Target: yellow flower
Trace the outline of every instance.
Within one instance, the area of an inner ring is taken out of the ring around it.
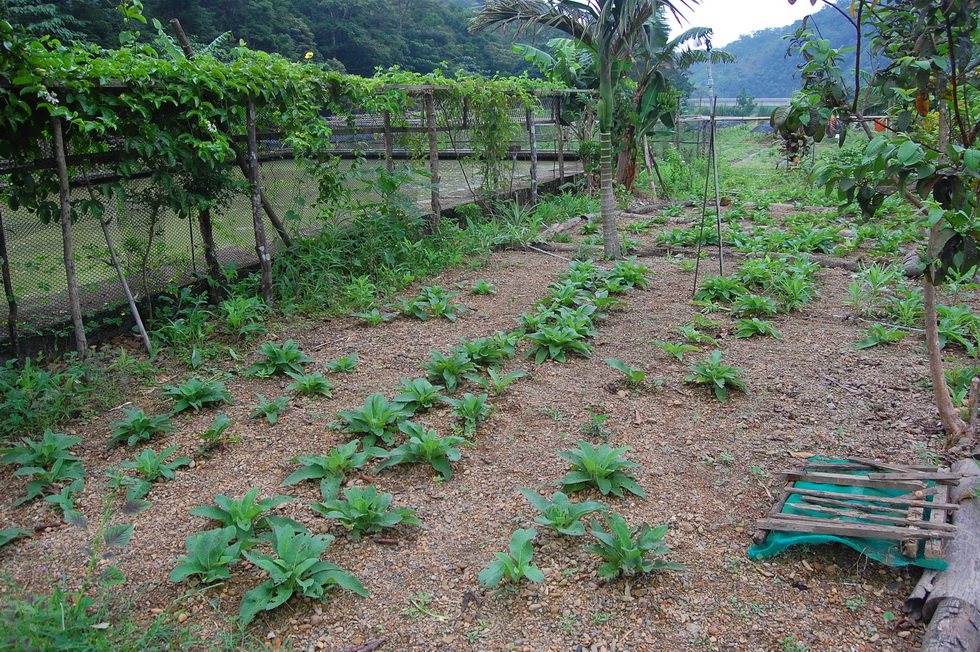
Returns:
[[[307,59],[311,59],[314,55],[314,53],[312,52],[307,52],[304,58]]]

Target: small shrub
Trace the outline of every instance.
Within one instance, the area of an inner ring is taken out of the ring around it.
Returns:
[[[491,588],[499,584],[504,577],[515,583],[525,578],[534,583],[541,583],[544,579],[544,574],[537,566],[531,563],[533,556],[533,551],[531,543],[537,533],[534,528],[516,530],[512,535],[509,547],[509,554],[496,552],[497,561],[492,562],[479,573],[478,580],[482,587]]]
[[[605,505],[596,501],[586,501],[578,503],[572,503],[566,494],[559,492],[553,493],[550,501],[540,494],[529,489],[519,487],[519,490],[540,513],[533,522],[552,528],[561,533],[571,536],[582,536],[585,532],[585,524],[581,521],[584,516],[608,509]]]
[[[604,360],[606,364],[624,374],[627,384],[634,387],[641,385],[644,381],[646,377],[646,373],[640,369],[630,367],[620,360],[611,358]]]
[[[218,521],[224,527],[235,527],[237,540],[242,542],[242,548],[248,548],[255,545],[257,531],[271,529],[274,524],[291,524],[301,528],[299,524],[285,518],[272,516],[267,514],[273,508],[287,502],[292,501],[291,497],[282,495],[256,501],[259,488],[252,488],[240,499],[235,500],[222,495],[215,496],[216,505],[191,508],[190,514]]]
[[[744,391],[746,387],[741,379],[742,373],[738,368],[724,364],[721,351],[715,351],[710,354],[709,358],[692,364],[688,367],[693,373],[686,378],[686,382],[709,385],[713,389],[718,400],[726,403],[729,387]]]
[[[215,448],[224,448],[226,444],[241,441],[241,437],[235,436],[227,436],[227,430],[235,423],[227,415],[222,413],[217,416],[211,426],[199,435],[202,442],[201,451],[209,451]]]
[[[356,368],[358,360],[358,353],[353,353],[348,356],[342,357],[334,361],[327,362],[325,365],[326,371],[333,373],[351,373]]]
[[[640,466],[621,457],[620,453],[628,451],[628,447],[616,448],[603,444],[596,448],[582,439],[578,443],[579,448],[556,453],[560,457],[572,464],[572,470],[559,481],[565,491],[578,491],[590,486],[595,486],[604,495],[613,494],[622,498],[624,489],[644,499],[645,494],[630,472],[622,470]]]
[[[261,345],[259,353],[262,358],[251,366],[248,373],[256,376],[265,377],[292,372],[298,374],[304,373],[303,365],[315,360],[301,352],[298,345],[291,339],[278,346],[275,342],[267,342]]]
[[[273,425],[277,422],[279,417],[286,409],[289,399],[288,397],[280,397],[272,401],[267,401],[264,396],[256,393],[259,403],[252,406],[253,411],[249,417],[253,419],[265,417],[269,424]]]
[[[48,428],[44,433],[40,442],[25,438],[20,441],[21,445],[0,449],[0,464],[15,464],[19,466],[14,472],[13,476],[29,476],[27,487],[27,495],[13,502],[15,507],[33,499],[52,487],[85,477],[85,470],[79,458],[69,452],[70,448],[81,441],[81,438],[53,432]]]
[[[455,392],[460,382],[466,374],[475,371],[476,367],[466,353],[457,350],[451,352],[448,357],[436,351],[432,351],[429,361],[421,366],[428,374],[428,380],[434,383],[442,383],[449,393]]]
[[[443,401],[445,397],[438,392],[445,387],[439,385],[434,385],[425,378],[410,380],[402,378],[402,385],[395,388],[402,391],[395,400],[405,406],[405,411],[413,414],[419,411],[427,410]]]
[[[170,574],[169,581],[175,583],[181,582],[194,575],[198,576],[204,585],[208,585],[231,578],[229,566],[240,558],[242,543],[241,539],[233,543],[239,533],[235,527],[230,526],[198,533],[185,539],[186,556],[178,559],[178,565]]]
[[[483,279],[478,279],[470,291],[471,294],[478,295],[492,295],[496,294],[496,289],[494,286]]]
[[[682,343],[676,344],[669,343],[661,340],[654,340],[654,343],[667,353],[679,361],[683,361],[684,354],[691,352],[699,352],[702,350],[695,345]]]
[[[113,432],[110,445],[120,444],[126,442],[127,446],[132,446],[139,442],[151,439],[154,435],[175,430],[172,424],[172,420],[166,415],[159,415],[152,417],[146,415],[142,409],[129,410],[123,409],[125,418],[112,424]]]
[[[368,326],[376,326],[389,321],[395,317],[399,313],[391,312],[382,313],[378,308],[374,308],[366,312],[356,312],[351,314],[352,317],[356,317],[362,319]]]
[[[320,372],[298,374],[294,372],[286,372],[286,374],[295,381],[286,387],[286,391],[292,391],[302,396],[318,396],[331,397],[335,385]]]
[[[907,333],[898,329],[888,327],[882,324],[875,323],[860,332],[866,336],[853,347],[857,349],[869,348],[883,344],[889,344],[901,341],[905,337]]]
[[[346,474],[354,470],[364,467],[372,457],[384,456],[388,454],[380,449],[369,449],[359,452],[357,450],[361,443],[358,439],[333,448],[325,455],[318,455],[302,456],[289,461],[303,466],[294,472],[283,481],[283,486],[287,486],[308,480],[321,480],[320,485],[321,495],[325,498],[332,498],[336,496]]]
[[[382,394],[374,393],[367,398],[363,407],[356,410],[336,412],[337,416],[345,421],[345,431],[353,433],[365,433],[365,448],[371,448],[379,438],[390,445],[394,443],[394,438],[391,428],[410,415],[404,404],[397,402],[389,402]]]
[[[390,508],[393,495],[389,493],[378,493],[376,486],[372,484],[362,489],[354,487],[343,491],[346,500],[339,500],[326,496],[323,502],[313,504],[312,508],[326,518],[336,520],[356,535],[377,533],[383,529],[406,523],[424,527],[423,523],[415,516],[415,510],[407,508]]]
[[[451,479],[452,471],[450,462],[459,460],[461,455],[458,446],[468,443],[466,439],[456,436],[439,437],[434,430],[427,430],[416,424],[409,421],[402,421],[398,428],[410,438],[408,442],[390,451],[388,457],[379,464],[378,470],[402,463],[429,463],[446,480]]]
[[[739,319],[734,322],[736,338],[747,338],[759,335],[768,335],[781,340],[782,336],[774,327],[772,321],[763,321],[756,317],[748,319]]]
[[[231,395],[225,388],[224,384],[216,380],[205,380],[198,377],[194,377],[179,385],[163,387],[162,395],[174,399],[174,404],[171,411],[175,414],[188,409],[199,411],[204,407],[224,402],[231,403]]]
[[[662,570],[687,570],[683,565],[661,559],[646,559],[647,555],[664,555],[671,551],[663,544],[663,538],[669,528],[665,525],[654,528],[645,523],[631,531],[621,516],[613,511],[603,515],[608,532],[603,530],[597,522],[593,521],[592,534],[598,542],[587,549],[606,560],[599,568],[599,573],[603,578],[612,579],[624,574],[629,575]]]
[[[461,399],[457,399],[447,398],[443,400],[453,406],[453,414],[464,421],[464,432],[468,434],[475,433],[478,423],[487,418],[491,411],[492,407],[486,403],[488,396],[487,394],[474,395],[470,393],[465,393]]]

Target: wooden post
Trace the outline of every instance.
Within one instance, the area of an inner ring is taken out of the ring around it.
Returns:
[[[680,133],[681,125],[681,116],[680,103],[678,101],[675,118],[674,140],[675,148],[679,157],[682,158],[681,153],[681,137]]]
[[[537,149],[536,132],[533,109],[529,106],[526,110],[526,122],[529,135],[530,160],[530,171],[531,201],[532,205],[536,205],[538,200],[538,182]]]
[[[424,101],[428,129],[429,145],[429,158],[432,188],[431,195],[432,221],[430,225],[433,230],[437,229],[441,222],[441,201],[439,187],[440,179],[439,172],[438,139],[436,124],[434,93],[432,89],[425,90]]]
[[[223,273],[218,256],[213,234],[213,224],[210,207],[198,211],[198,222],[204,244],[204,255],[209,277],[212,281],[212,291],[211,301],[215,302],[224,296],[226,289],[226,279]]]
[[[651,192],[653,201],[658,201],[657,185],[654,178],[655,174],[659,176],[659,170],[655,169],[655,164],[652,157],[647,136],[643,135],[643,148],[644,158],[648,173]]]
[[[564,182],[565,173],[564,166],[563,131],[561,123],[561,97],[554,97],[554,122],[556,130],[557,156],[558,160],[559,180],[559,184]]]
[[[52,117],[51,122],[53,141],[53,147],[59,181],[60,215],[63,239],[63,255],[66,274],[70,313],[74,329],[75,349],[82,358],[87,354],[87,341],[82,318],[73,251],[71,215],[69,193],[69,180],[65,154],[62,126],[60,118]]]
[[[393,172],[394,168],[393,157],[393,136],[391,124],[391,112],[386,109],[383,113],[383,124],[384,134],[385,154],[386,168],[389,173]]]
[[[249,102],[247,108],[247,124],[248,156],[256,249],[261,269],[261,293],[266,305],[272,308],[275,304],[272,292],[272,281],[271,258],[264,230],[260,183],[256,133],[255,108],[253,102]]]
[[[6,237],[2,214],[0,209],[0,269],[2,269],[2,276],[4,291],[8,304],[8,317],[7,322],[12,356],[20,362],[21,357],[17,327],[18,306],[12,282],[10,263],[6,242]]]

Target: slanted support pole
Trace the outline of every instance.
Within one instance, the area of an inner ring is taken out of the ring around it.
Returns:
[[[255,111],[254,102],[249,102],[247,108],[247,130],[249,175],[250,179],[256,252],[260,263],[261,273],[261,294],[267,306],[273,308],[275,304],[272,292],[272,281],[271,258],[264,230],[257,146]]]
[[[533,108],[529,107],[526,110],[526,120],[529,137],[530,159],[531,204],[536,205],[538,201],[538,171],[537,148],[536,133]]]
[[[438,138],[436,126],[436,121],[434,97],[434,91],[430,89],[425,92],[424,101],[428,132],[429,144],[429,160],[432,186],[431,195],[432,220],[430,225],[433,230],[437,230],[441,222],[441,198],[439,189],[440,177],[439,171]]]
[[[75,348],[80,357],[84,357],[87,352],[87,340],[81,313],[80,298],[74,261],[68,173],[65,153],[62,123],[60,117],[52,117],[51,122],[54,155],[59,181],[60,217],[63,239],[63,253],[71,318],[74,330]]]

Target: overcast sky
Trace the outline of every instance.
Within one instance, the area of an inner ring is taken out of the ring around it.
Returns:
[[[798,0],[795,5],[790,5],[788,0],[700,0],[699,4],[684,12],[687,22],[681,27],[711,27],[714,33],[712,45],[721,47],[743,35],[758,30],[789,25],[808,14],[816,12],[824,6],[819,0],[813,7],[809,0]]]

